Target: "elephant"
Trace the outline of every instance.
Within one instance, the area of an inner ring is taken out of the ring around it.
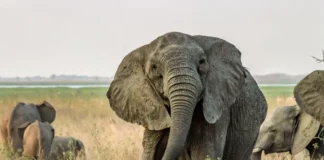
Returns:
[[[51,149],[51,145],[53,140],[55,136],[55,130],[52,126],[52,125],[47,122],[39,122],[37,119],[36,121],[28,125],[28,126],[25,130],[23,137],[23,157],[32,158],[42,160],[47,160],[49,156]],[[31,122],[26,122],[29,123]]]
[[[245,160],[249,158],[252,152],[260,127],[266,116],[267,110],[267,102],[256,82],[247,69],[241,63],[241,52],[232,44],[220,38],[201,35],[191,35],[179,32],[168,32],[158,37],[153,41],[138,48],[127,54],[120,63],[106,94],[110,106],[116,115],[127,122],[139,124],[145,128],[144,135],[142,142],[143,148],[142,159],[148,160],[152,159],[159,160],[192,159],[190,160],[210,158],[216,159],[220,158],[227,159]]]
[[[22,102],[17,103],[15,107],[13,109],[9,110],[7,114],[3,117],[2,122],[0,125],[1,135],[5,145],[13,149],[14,152],[17,152],[18,155],[21,156],[23,149],[23,135],[25,130],[28,125],[29,124],[34,122],[37,120],[40,122],[45,122],[52,123],[55,119],[56,115],[56,111],[52,105],[46,101],[45,101],[40,104],[26,104]]]
[[[259,135],[252,153],[251,160],[261,160],[261,154],[263,150],[267,154],[273,153],[288,152],[288,151],[294,156],[306,149],[309,153],[311,159],[317,159],[324,158],[324,145],[319,139],[314,137],[319,137],[324,138],[322,129],[323,127],[318,121],[308,114],[302,111],[298,105],[294,105],[290,106],[283,106],[276,109],[268,120],[264,121],[260,128]],[[314,148],[314,144],[318,145],[317,149]]]
[[[300,106],[302,110],[312,116],[317,120],[323,125],[324,125],[324,70],[315,70],[300,80],[294,88],[294,96],[298,105]]]
[[[73,156],[72,157],[80,157],[86,159],[85,149],[84,145],[82,141],[73,137],[59,136],[55,136],[53,141],[49,158],[51,160],[56,160],[58,159],[63,160],[64,157],[65,159],[64,153],[68,153],[68,152],[72,153]],[[71,158],[71,157],[67,157],[68,159]]]

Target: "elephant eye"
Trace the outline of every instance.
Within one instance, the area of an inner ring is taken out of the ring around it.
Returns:
[[[200,65],[206,64],[205,63],[206,60],[204,59],[200,59],[199,62]]]
[[[199,63],[198,66],[198,70],[200,74],[203,73],[209,72],[208,71],[208,67],[206,58],[201,58],[198,63]]]
[[[154,64],[150,67],[152,67],[152,70],[156,70],[157,68],[155,64]]]

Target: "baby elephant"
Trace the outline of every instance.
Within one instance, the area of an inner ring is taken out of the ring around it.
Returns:
[[[54,141],[53,139],[50,155],[50,160],[55,160],[59,159],[61,160],[68,159],[70,160],[72,156],[73,157],[79,157],[84,159],[86,158],[84,145],[83,142],[78,139],[71,137],[55,136]]]
[[[30,124],[29,124],[24,133],[23,138],[23,157],[27,157],[42,160],[47,160],[51,149],[51,145],[54,137],[55,135],[55,131],[53,127],[47,122],[39,122],[37,119],[36,121]]]
[[[265,151],[265,154],[285,152],[289,151],[293,156],[294,156],[303,151],[306,152],[308,151],[311,159],[316,160],[324,157],[324,145],[319,139],[314,137],[322,137],[322,127],[318,121],[308,114],[304,112],[301,112],[299,106],[295,105],[296,106],[288,106],[280,107],[274,111],[269,120],[264,121],[260,128],[259,135],[255,144],[251,158],[253,160],[261,160],[261,155],[262,151]]]

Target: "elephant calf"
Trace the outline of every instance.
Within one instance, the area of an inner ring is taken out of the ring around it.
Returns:
[[[58,159],[63,160],[66,158],[67,160],[70,156],[67,157],[63,155],[67,153],[69,154],[70,152],[72,155],[72,157],[77,157],[86,158],[84,145],[82,141],[78,139],[71,137],[56,136],[53,141],[52,144],[50,155],[50,160],[56,160]]]
[[[49,154],[51,149],[51,145],[55,135],[55,131],[53,127],[47,122],[44,123],[37,120],[36,121],[30,124],[26,129],[23,136],[23,156],[25,157],[29,157],[37,159],[42,159],[40,160],[48,159]]]
[[[12,148],[14,152],[17,152],[20,157],[23,149],[23,138],[24,132],[26,128],[29,124],[34,122],[37,120],[40,122],[45,122],[52,123],[55,119],[56,115],[56,111],[52,105],[45,101],[40,104],[26,104],[22,102],[17,103],[16,106],[11,109],[2,117],[2,121],[0,123],[0,132],[1,138],[5,146]]]
[[[251,159],[254,160],[261,160],[261,154],[264,149],[265,154],[285,152],[289,151],[293,156],[301,152],[305,149],[309,152],[310,157],[314,160],[324,158],[324,145],[320,139],[313,137],[324,137],[321,135],[322,127],[318,121],[308,114],[301,111],[298,105],[293,106],[287,106],[281,107],[275,110],[269,120],[266,121],[261,125],[259,135],[252,154]],[[318,148],[314,148],[315,143],[317,142]]]

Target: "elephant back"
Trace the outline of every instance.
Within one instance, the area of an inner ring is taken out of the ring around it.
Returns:
[[[72,137],[62,136],[55,136],[55,138],[53,140],[51,148],[50,159],[55,159],[64,157],[63,153],[71,151],[75,156],[77,155],[76,152],[77,152],[75,147],[76,147],[77,140],[76,139]]]

